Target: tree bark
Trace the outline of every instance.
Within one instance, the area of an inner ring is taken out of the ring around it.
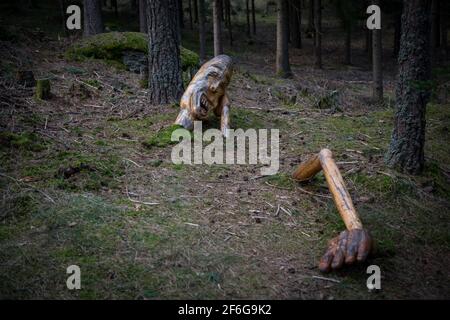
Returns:
[[[382,48],[382,38],[381,29],[374,29],[372,32],[372,43],[373,49],[372,47],[373,55],[372,61],[373,69],[373,99],[380,103],[383,101],[383,83]],[[372,3],[379,6],[381,1],[375,0]]]
[[[200,49],[199,56],[202,63],[206,60],[206,41],[205,20],[205,0],[198,0],[198,9],[199,29],[199,39]]]
[[[249,1],[251,0],[246,0],[246,29],[247,35],[250,39],[251,37],[251,31],[250,12],[250,8]]]
[[[193,30],[193,21],[192,4],[192,0],[188,0],[188,7],[189,17],[190,25],[190,29]]]
[[[225,2],[225,22],[227,27],[229,40],[230,42],[230,46],[234,45],[233,44],[232,24],[231,19],[231,1],[229,0],[224,0]]]
[[[444,1],[441,5],[442,6],[440,12],[440,45],[443,59],[445,62],[448,58],[448,23],[447,19],[449,19],[449,14],[450,8],[449,3]]]
[[[436,65],[438,59],[437,54],[437,49],[439,46],[439,0],[432,0],[431,9],[431,30],[430,34],[431,42],[430,44],[431,48],[430,52],[431,56],[431,60],[432,68]]]
[[[316,0],[309,0],[308,14],[307,29],[307,33],[313,33],[315,32],[314,21],[314,1]],[[315,41],[315,36],[314,39]]]
[[[180,30],[183,29],[184,29],[184,17],[183,4],[183,0],[178,0],[177,4],[178,6],[179,19],[178,22]]]
[[[215,56],[222,54],[223,54],[222,28],[221,18],[222,10],[222,0],[214,0],[213,5],[213,15],[214,47],[214,52]]]
[[[139,0],[139,18],[140,32],[145,33],[147,33],[147,17],[146,0]]]
[[[198,23],[198,2],[197,0],[193,0],[193,4],[194,16],[194,23]]]
[[[431,77],[430,40],[430,0],[404,0],[404,9],[402,19],[402,34],[398,59],[399,69],[398,81],[396,88],[396,108],[392,138],[385,160],[388,165],[401,171],[416,174],[420,173],[424,166],[424,152],[426,115],[426,106],[430,96],[430,91],[427,84]]]
[[[84,0],[83,4],[84,16],[84,36],[88,36],[103,33],[104,29],[101,8],[101,0]]]
[[[149,102],[154,105],[173,103],[179,101],[183,91],[183,87],[181,65],[179,39],[178,32],[179,24],[176,22],[179,16],[177,0],[147,0],[147,16],[151,22],[148,24],[149,50],[149,79],[148,83],[149,93]]]
[[[394,15],[394,44],[393,53],[394,57],[397,57],[398,55],[399,50],[400,46],[401,30],[401,13]]]
[[[322,67],[322,40],[321,19],[321,0],[313,0],[314,2],[314,14],[315,36],[315,67],[321,69]]]
[[[117,0],[111,0],[111,5],[114,9],[114,13],[116,18],[118,17],[118,4]]]
[[[300,49],[302,47],[301,38],[301,0],[292,0],[291,4],[291,27],[290,29],[291,33],[292,45],[296,48]]]
[[[285,78],[292,76],[289,60],[288,41],[289,34],[288,33],[288,24],[287,20],[288,10],[288,0],[278,0],[278,5],[277,28],[277,38],[276,61],[276,71],[278,76]]]
[[[256,17],[255,6],[255,0],[251,0],[252,14],[252,20],[253,34],[256,35],[256,19],[255,15]]]

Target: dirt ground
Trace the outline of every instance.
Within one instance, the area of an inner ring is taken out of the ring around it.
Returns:
[[[384,166],[383,159],[392,131],[395,77],[395,65],[391,50],[385,50],[385,105],[371,104],[371,74],[361,32],[355,36],[353,66],[343,66],[342,38],[332,23],[324,27],[324,70],[314,70],[312,40],[303,38],[303,49],[290,49],[294,79],[278,79],[274,71],[275,27],[269,18],[258,23],[258,34],[250,41],[245,39],[243,30],[235,30],[235,46],[225,45],[225,52],[233,57],[236,67],[229,92],[232,102],[232,128],[275,128],[280,130],[280,171],[275,176],[261,177],[258,165],[173,165],[170,158],[172,146],[158,139],[158,131],[171,125],[179,111],[177,106],[151,106],[146,102],[147,91],[140,88],[138,75],[119,70],[100,61],[72,62],[65,60],[63,54],[71,40],[50,40],[44,35],[29,35],[29,40],[20,44],[3,40],[1,44],[1,59],[12,67],[24,64],[31,65],[36,77],[50,77],[53,97],[46,101],[35,101],[32,90],[2,78],[0,119],[2,144],[0,150],[0,298],[138,299],[185,298],[192,299],[243,298],[302,299],[450,299],[450,214],[450,185],[449,144],[450,104],[433,100],[428,109],[426,154],[427,165],[423,175],[415,177],[399,174]],[[360,215],[376,241],[376,251],[367,263],[326,275],[317,271],[318,260],[325,249],[327,241],[344,229],[321,174],[307,185],[291,180],[291,174],[300,162],[325,147],[332,150]],[[366,267],[372,263],[381,267],[381,291],[369,292],[366,286]],[[81,267],[82,290],[71,291],[66,288],[66,268],[73,263]],[[183,46],[197,50],[193,34],[184,34]],[[216,126],[218,122],[212,118],[209,126]],[[153,139],[157,145],[144,144]]]

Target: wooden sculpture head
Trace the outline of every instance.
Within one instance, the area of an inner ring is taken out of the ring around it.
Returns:
[[[226,94],[226,90],[230,82],[233,70],[232,59],[226,55],[219,55],[210,60],[203,65],[196,74],[188,86],[181,99],[180,104],[181,110],[177,118],[175,123],[181,125],[187,129],[192,129],[194,120],[205,120],[211,110],[218,116],[223,116],[223,107],[230,105]]]

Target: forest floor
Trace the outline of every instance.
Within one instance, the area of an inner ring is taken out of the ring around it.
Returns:
[[[159,130],[172,124],[178,112],[178,106],[152,107],[146,101],[147,91],[139,87],[139,76],[94,60],[79,63],[66,61],[63,56],[68,40],[51,40],[41,35],[30,35],[30,40],[21,44],[2,40],[1,60],[11,67],[28,61],[37,77],[51,77],[53,98],[44,102],[33,99],[33,90],[10,85],[15,97],[8,100],[2,98],[0,164],[0,298],[160,299],[165,298],[212,299],[221,298],[326,299],[363,299],[450,298],[450,144],[450,104],[430,103],[427,114],[426,169],[421,176],[402,175],[386,167],[382,161],[392,131],[395,65],[393,58],[385,59],[385,105],[371,104],[371,75],[362,41],[354,43],[354,66],[342,66],[342,40],[325,26],[324,70],[313,70],[312,39],[304,39],[304,48],[290,50],[294,79],[278,79],[274,71],[275,26],[269,21],[258,24],[258,36],[250,42],[238,30],[234,48],[224,48],[236,61],[236,69],[228,92],[232,100],[231,123],[233,128],[275,128],[280,130],[280,171],[274,176],[260,177],[260,167],[248,165],[173,165],[170,157],[172,146],[163,141],[157,146],[147,147],[144,142],[157,138]],[[376,241],[376,252],[367,263],[324,275],[316,267],[329,239],[345,229],[321,174],[308,184],[299,184],[290,178],[298,163],[325,147],[332,150],[363,222]],[[381,290],[371,293],[366,286],[366,267],[371,264],[379,265],[382,275]],[[82,290],[69,291],[66,287],[66,268],[73,264],[81,267]],[[193,37],[188,34],[183,37],[185,47],[197,49]],[[78,90],[81,81],[87,90]]]

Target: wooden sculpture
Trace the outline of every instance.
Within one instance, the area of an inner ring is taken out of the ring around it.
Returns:
[[[343,231],[340,235],[332,239],[329,243],[328,249],[320,261],[319,266],[320,271],[325,272],[341,268],[344,264],[351,265],[357,261],[360,262],[365,261],[372,250],[373,244],[372,239],[368,231],[364,229],[361,221],[354,207],[353,203],[344,183],[343,179],[337,166],[332,157],[331,151],[327,149],[322,149],[320,153],[301,163],[293,175],[294,179],[301,181],[308,181],[314,177],[317,173],[323,170],[329,188],[337,208],[346,226],[347,230]]]
[[[221,118],[221,131],[224,136],[228,138],[229,120],[229,115],[230,101],[226,92],[227,87],[231,79],[232,73],[232,59],[226,55],[218,55],[204,64],[202,66],[192,80],[181,98],[180,105],[181,109],[174,124],[178,124],[189,130],[193,130],[194,121],[200,121],[205,120],[208,116],[209,111],[213,111],[215,115]]]

